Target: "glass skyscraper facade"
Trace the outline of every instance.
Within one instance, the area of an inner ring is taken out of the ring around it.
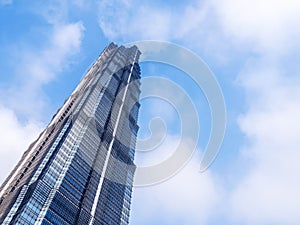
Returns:
[[[135,45],[128,48],[111,43],[107,46],[84,76],[75,90],[53,117],[50,123],[37,139],[24,153],[20,161],[2,185],[0,191],[0,224],[60,224],[64,225],[71,224],[95,225],[106,224],[128,224],[133,180],[135,170],[134,159],[136,136],[138,129],[137,121],[139,108],[140,82],[140,69],[138,63],[140,52]]]

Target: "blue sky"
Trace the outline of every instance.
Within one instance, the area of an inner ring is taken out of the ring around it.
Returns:
[[[199,174],[199,165],[202,153],[208,140],[211,123],[208,103],[203,94],[182,72],[167,66],[148,63],[142,63],[143,76],[158,75],[172,80],[182,87],[190,96],[197,108],[201,127],[201,133],[196,154],[181,172],[167,181],[157,185],[141,188],[134,188],[130,224],[205,224],[209,225],[224,224],[299,224],[300,192],[299,136],[300,132],[300,77],[299,51],[300,47],[300,2],[296,0],[284,1],[280,0],[166,1],[138,1],[134,0],[112,1],[30,1],[0,0],[0,75],[0,180],[3,181],[28,145],[34,140],[75,87],[88,68],[107,44],[112,41],[121,44],[142,40],[160,40],[172,42],[190,49],[206,62],[215,75],[222,89],[227,109],[227,129],[219,155],[209,169]],[[168,128],[165,143],[147,155],[137,154],[138,163],[157,163],[168,156],[178,141],[178,117],[170,105],[157,100],[143,100],[139,122],[141,126],[141,137],[148,135],[148,123],[152,117],[158,116],[163,118]]]

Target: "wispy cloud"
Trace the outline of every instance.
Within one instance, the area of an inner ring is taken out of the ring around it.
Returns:
[[[297,224],[300,219],[297,209],[300,207],[300,183],[298,180],[300,168],[298,161],[300,154],[298,150],[300,143],[298,135],[300,132],[300,121],[299,117],[300,109],[300,93],[299,89],[300,85],[300,80],[292,77],[266,63],[261,62],[259,63],[251,63],[247,69],[241,75],[242,85],[245,87],[249,104],[249,110],[239,118],[239,125],[249,141],[249,145],[245,146],[242,152],[252,165],[243,179],[238,182],[232,194],[233,217],[249,224]]]
[[[300,46],[300,30],[297,24],[300,18],[299,1],[289,1],[285,4],[281,1],[228,1],[218,2],[214,5],[226,35],[231,36],[235,41],[235,45],[245,49],[250,53],[256,52],[256,57],[250,56],[239,74],[237,79],[245,91],[247,109],[237,120],[241,130],[246,136],[249,144],[243,146],[241,152],[249,167],[243,178],[236,181],[235,188],[227,194],[233,210],[228,214],[239,223],[248,224],[297,224],[300,218],[297,210],[300,205],[300,196],[299,192],[300,184],[298,180],[300,168],[298,161],[300,155],[298,149],[300,144],[298,136],[300,129],[300,121],[298,116],[300,112],[299,89],[300,85],[299,70],[294,66],[295,60],[293,56]],[[287,56],[289,61],[285,60]]]
[[[104,33],[109,39],[113,40],[130,41],[148,39],[156,39],[163,40],[178,39],[192,34],[194,36],[195,32],[200,33],[203,28],[203,19],[205,15],[205,11],[200,3],[196,2],[191,2],[190,4],[184,5],[182,9],[174,8],[166,4],[161,4],[160,6],[147,2],[140,4],[134,0],[129,0],[127,1],[101,1],[99,4],[99,24]]]
[[[17,115],[27,119],[32,118],[41,119],[42,112],[46,109],[47,98],[43,91],[43,86],[54,80],[60,72],[68,67],[73,56],[79,52],[81,43],[83,37],[84,27],[82,22],[69,23],[61,21],[57,23],[53,23],[49,28],[48,32],[42,48],[36,49],[32,47],[32,43],[28,43],[28,45],[22,43],[16,52],[17,47],[15,45],[12,50],[13,54],[12,59],[15,63],[16,66],[10,71],[10,76],[14,77],[15,82],[5,89],[1,90],[2,104],[14,110]],[[48,15],[46,18],[49,19]]]
[[[297,60],[293,55],[299,51],[300,45],[300,31],[298,23],[300,16],[300,1],[293,0],[285,2],[278,0],[252,1],[244,0],[240,1],[226,0],[224,1],[190,1],[180,9],[147,3],[140,5],[133,1],[125,1],[117,7],[115,3],[107,4],[100,3],[99,24],[105,35],[110,39],[115,39],[123,41],[130,41],[142,39],[164,39],[176,41],[183,44],[190,43],[194,48],[202,45],[201,49],[207,49],[215,55],[217,60],[226,60],[240,55],[236,54],[242,52],[245,60],[239,67],[243,68],[234,75],[246,94],[245,111],[237,120],[240,130],[246,137],[249,144],[242,146],[240,151],[245,161],[245,167],[235,169],[247,172],[233,183],[233,187],[223,187],[227,189],[225,200],[220,206],[226,214],[227,219],[235,221],[239,224],[297,224],[300,218],[296,211],[300,207],[299,194],[300,184],[298,180],[300,168],[297,160],[300,156],[298,152],[300,127],[299,112],[300,79],[296,78],[299,74],[299,66],[295,66]],[[171,215],[183,223],[179,214],[165,196],[175,194],[174,187],[184,185],[173,183],[168,189],[160,188],[161,194],[154,195],[155,188],[143,191],[143,199],[149,204],[149,208],[155,208],[147,215],[163,215],[164,203],[159,202],[156,206],[153,202],[163,198],[169,209],[165,211],[165,216]],[[136,190],[135,200],[139,201],[139,194],[140,190]],[[183,207],[189,207],[189,202],[181,201]],[[215,183],[212,182],[211,190],[216,190]],[[181,182],[186,182],[188,178],[182,177]],[[224,210],[224,204],[228,204],[228,208]],[[187,224],[194,224],[190,220]],[[216,196],[220,193],[213,192]],[[185,212],[184,208],[179,211]],[[146,194],[152,197],[147,198]]]
[[[29,145],[29,143],[36,139],[38,135],[42,128],[42,124],[35,122],[30,121],[23,124],[17,117],[13,110],[4,107],[0,105],[0,125],[1,123],[0,130],[0,155],[1,153],[0,162],[1,166],[0,175],[0,181],[3,181],[15,164],[22,154],[26,149]]]
[[[284,2],[281,0],[266,0],[262,1],[256,0],[252,1],[244,0],[239,1],[231,0],[226,0],[221,2],[217,1],[213,1],[212,5],[216,11],[216,14],[223,27],[226,34],[237,41],[240,46],[253,48],[257,51],[264,54],[267,51],[271,53],[278,52],[287,52],[291,51],[295,44],[299,45],[295,39],[299,37],[300,30],[298,22],[299,20],[300,2],[296,0],[292,0]]]
[[[49,16],[45,16],[46,21],[50,24],[47,31],[47,35],[41,48],[35,48],[32,42],[15,43],[11,50],[11,60],[15,62],[14,67],[6,74],[12,77],[14,82],[0,90],[0,119],[1,117],[0,144],[1,156],[8,155],[0,158],[9,159],[1,165],[7,165],[6,169],[10,170],[27,146],[33,141],[37,134],[45,124],[41,124],[45,119],[44,115],[49,108],[47,105],[49,101],[46,96],[44,90],[45,85],[56,79],[61,72],[69,66],[73,56],[79,52],[84,30],[83,22],[78,22],[70,23],[66,21],[57,21],[51,20]],[[1,171],[0,179],[2,180],[8,171]]]
[[[1,96],[6,106],[15,110],[18,115],[28,118],[30,117],[39,119],[42,111],[45,110],[46,97],[43,92],[42,87],[51,81],[53,81],[60,72],[68,66],[69,59],[79,51],[81,41],[82,37],[82,33],[84,28],[81,22],[55,26],[50,33],[49,38],[46,42],[45,48],[36,51],[31,49],[27,49],[16,52],[16,58],[20,60],[15,69],[15,74],[11,74],[15,77],[16,83],[12,84],[9,88],[1,91]]]
[[[134,1],[128,0],[130,1],[101,1],[99,4],[99,24],[104,33],[109,39],[114,40],[121,40],[123,41],[144,39],[147,38],[153,38],[164,39],[169,36],[171,21],[171,14],[169,10],[165,9],[161,9],[155,8],[151,9],[151,6],[147,5],[142,5],[138,4]]]
[[[131,220],[131,224],[174,224],[172,225],[181,224],[205,224],[210,217],[215,213],[217,205],[219,204],[222,197],[222,191],[219,187],[217,178],[209,172],[205,173],[199,173],[199,155],[195,154],[193,159],[175,176],[168,180],[160,184],[153,186],[138,188],[134,188]],[[162,150],[172,152],[174,145],[169,143],[169,146],[164,145]],[[173,138],[173,142],[177,142],[177,138]]]
[[[297,224],[300,219],[297,211],[300,205],[299,158],[299,144],[300,85],[298,59],[294,57],[300,50],[300,31],[298,22],[300,18],[299,1],[295,0],[283,1],[260,0],[190,1],[171,5],[162,1],[147,1],[142,4],[135,0],[114,1],[99,1],[97,6],[99,26],[107,39],[119,42],[125,42],[146,39],[160,39],[177,42],[202,52],[211,52],[217,64],[221,61],[226,62],[234,57],[238,62],[231,61],[234,75],[246,96],[244,110],[236,120],[241,132],[248,141],[241,146],[240,152],[245,163],[240,167],[234,168],[235,172],[229,175],[234,180],[229,187],[227,178],[222,178],[222,171],[210,170],[203,174],[198,173],[199,160],[195,159],[179,174],[163,184],[146,188],[134,189],[132,220],[133,224],[171,224],[207,224],[219,209],[225,213],[225,219],[238,224]],[[40,124],[42,113],[46,111],[47,97],[42,89],[57,78],[80,50],[84,32],[83,22],[69,22],[68,2],[54,0],[35,7],[33,11],[47,22],[47,35],[41,48],[32,48],[32,43],[17,45],[14,60],[20,69],[13,70],[10,74],[15,82],[1,91],[0,116],[0,141],[1,157],[0,164],[9,166],[6,171],[2,170],[0,176],[5,176],[24,150],[24,146],[29,144],[44,125]],[[160,158],[169,156],[168,145],[172,150],[172,145],[166,142],[161,156],[158,151],[147,163],[156,163]],[[230,84],[234,81],[224,78],[229,67],[224,66],[216,74]],[[72,4],[85,8],[86,4],[79,0]],[[0,1],[0,5],[12,4],[10,0]],[[243,171],[243,174],[235,175],[236,171]],[[229,100],[235,96],[224,96]],[[222,186],[217,180],[222,179]]]
[[[155,3],[150,1],[143,2],[143,4],[135,0],[130,0],[122,1],[115,0],[111,1],[99,1],[98,13],[99,21],[99,25],[104,34],[109,40],[128,43],[126,42],[145,40],[161,40],[172,41],[191,48],[195,51],[200,51],[215,58],[222,63],[227,61],[234,56],[232,53],[240,50],[233,48],[231,37],[224,35],[221,25],[218,20],[218,12],[211,1],[202,1],[192,0],[179,4],[168,4],[161,1]]]

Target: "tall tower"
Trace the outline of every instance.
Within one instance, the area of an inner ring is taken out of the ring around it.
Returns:
[[[65,224],[97,224],[128,224],[132,189],[135,166],[133,162],[136,136],[138,129],[137,122],[139,106],[138,100],[140,92],[140,69],[138,63],[140,52],[136,46],[128,48],[111,43],[104,50],[88,71],[72,94],[54,116],[48,126],[23,154],[22,158],[2,185],[0,189],[0,224]]]

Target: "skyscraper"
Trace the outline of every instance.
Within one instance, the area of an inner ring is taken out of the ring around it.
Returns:
[[[138,63],[140,52],[136,46],[128,48],[111,43],[104,50],[82,79],[75,90],[53,117],[50,123],[46,128],[24,153],[21,159],[0,188],[0,224],[7,224],[128,224],[133,180],[135,170],[134,159],[134,151],[138,127],[137,122],[139,106],[138,100],[140,92],[140,69]]]

